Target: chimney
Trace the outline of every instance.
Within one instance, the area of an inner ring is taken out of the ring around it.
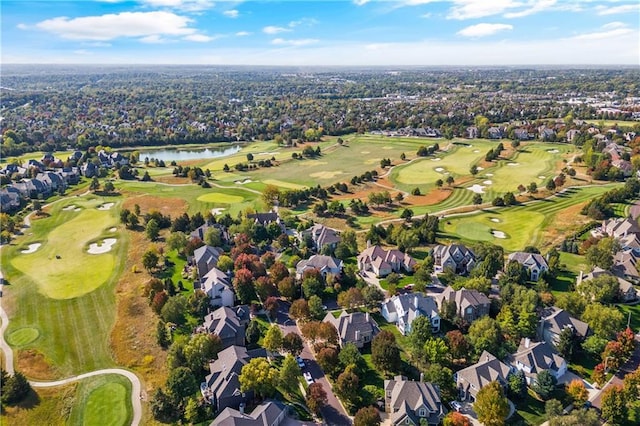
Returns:
[[[369,322],[369,313],[368,311],[365,315],[365,318],[366,322]]]
[[[525,348],[529,348],[531,342],[529,337],[525,338],[525,343],[524,341],[525,347]]]
[[[244,415],[245,413],[245,403],[243,402],[239,404],[239,412]]]
[[[366,242],[366,248],[370,248],[371,244],[371,242],[372,241],[368,240]]]
[[[424,374],[422,371],[420,374],[420,382],[424,382]]]
[[[418,296],[416,295],[414,295],[414,307],[417,308],[419,303]]]

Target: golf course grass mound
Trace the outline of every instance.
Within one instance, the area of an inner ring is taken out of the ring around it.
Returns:
[[[93,256],[86,251],[88,242],[97,241],[102,237],[104,230],[117,224],[114,209],[102,210],[87,207],[97,207],[101,202],[97,200],[92,202],[88,201],[84,209],[70,220],[64,221],[57,214],[34,222],[32,228],[35,237],[48,242],[25,255],[20,254],[11,260],[12,265],[38,284],[40,292],[46,296],[55,299],[67,299],[81,296],[94,290],[106,282],[115,266],[116,258],[112,253],[106,253],[99,256]],[[30,243],[30,247],[39,243]]]
[[[31,327],[25,327],[12,331],[7,337],[7,342],[11,345],[16,347],[20,347],[25,346],[35,341],[40,335],[40,333],[38,329]]]
[[[232,195],[216,192],[212,192],[210,193],[204,194],[198,197],[197,200],[203,202],[225,204],[233,204],[240,203],[244,201],[244,197],[236,195]]]

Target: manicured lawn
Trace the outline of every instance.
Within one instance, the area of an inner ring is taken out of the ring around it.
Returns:
[[[210,193],[204,194],[198,197],[198,201],[209,202],[207,203],[226,204],[231,204],[240,203],[244,201],[244,197],[240,196],[232,195],[221,193],[212,192]]]
[[[533,245],[543,249],[543,231],[548,227],[552,227],[555,215],[568,207],[578,204],[601,194],[613,188],[616,184],[589,187],[571,188],[564,193],[551,198],[512,207],[487,209],[471,214],[446,217],[441,220],[441,229],[444,233],[444,237],[470,242],[481,240],[489,241],[502,246],[508,251],[517,251],[528,245]],[[490,229],[504,233],[504,238],[499,238],[488,232]]]
[[[50,217],[32,221],[32,227],[12,245],[3,247],[2,254],[3,273],[10,284],[4,288],[3,304],[11,320],[6,335],[11,343],[22,349],[35,349],[43,354],[46,361],[63,377],[102,368],[114,366],[109,345],[109,337],[116,313],[114,287],[125,263],[114,261],[125,257],[129,237],[118,229],[113,233],[108,230],[113,226],[117,226],[117,205],[108,210],[98,211],[96,207],[106,202],[120,203],[118,198],[90,196],[80,197],[51,206]],[[107,235],[116,237],[118,241],[109,253],[93,255],[86,254],[87,243],[98,240]],[[25,254],[20,253],[30,242],[42,242],[43,246],[33,253]],[[79,212],[61,209],[72,204],[81,208]],[[55,259],[57,253],[62,259]]]
[[[629,318],[630,313],[630,326],[635,333],[640,332],[640,304],[631,306],[627,305],[617,305],[618,309],[622,311],[625,315],[625,319]]]
[[[76,398],[78,402],[72,411],[69,421],[69,425],[101,425],[118,426],[130,424],[132,416],[131,399],[131,386],[129,380],[117,375],[108,375],[87,379],[82,381],[78,389]]]
[[[406,275],[401,277],[399,282],[396,285],[397,288],[402,288],[415,282],[415,279],[411,276],[406,276]],[[380,281],[380,285],[383,289],[388,290],[390,284],[389,283],[387,279],[381,279]]]
[[[517,424],[518,421],[523,420],[528,425],[541,425],[546,419],[544,406],[544,402],[537,399],[534,395],[532,391],[528,390],[526,397],[521,401],[511,401],[516,403],[516,412],[508,422],[510,424]]]
[[[115,213],[117,206],[114,205],[110,210],[97,210],[97,207],[106,202],[119,202],[116,200],[97,198],[89,199],[78,199],[67,205],[79,207],[80,211],[64,211],[58,205],[50,218],[32,221],[32,234],[19,242],[19,247],[13,250],[15,257],[11,260],[14,267],[38,283],[40,291],[46,296],[57,299],[67,299],[81,296],[90,292],[104,284],[110,277],[114,269],[116,258],[113,252],[98,254],[87,254],[89,242],[100,242],[110,228],[118,225]],[[43,244],[33,253],[25,254],[21,253],[30,243],[39,243]]]

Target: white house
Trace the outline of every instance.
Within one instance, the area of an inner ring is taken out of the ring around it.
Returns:
[[[233,307],[235,300],[235,294],[231,288],[228,277],[225,273],[214,267],[203,277],[204,280],[201,284],[201,288],[210,299],[210,304],[213,306],[220,306]]]
[[[516,252],[508,256],[508,261],[515,261],[521,264],[528,272],[531,281],[537,281],[541,276],[541,275],[549,270],[548,263],[542,255],[536,253]]]
[[[567,364],[565,359],[555,352],[551,345],[545,342],[533,342],[528,338],[523,338],[518,349],[514,354],[510,355],[507,362],[514,371],[517,370],[523,371],[528,385],[535,383],[538,374],[547,369],[558,381],[567,371]]]
[[[409,294],[396,295],[382,304],[381,311],[384,318],[390,323],[395,323],[398,328],[403,335],[407,335],[411,330],[411,324],[418,316],[424,316],[430,319],[433,331],[438,332],[440,328],[440,318],[436,303],[432,297],[415,293]]]

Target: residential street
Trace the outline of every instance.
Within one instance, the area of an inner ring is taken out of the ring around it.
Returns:
[[[610,381],[590,400],[593,406],[601,410],[601,396],[603,391],[611,386],[618,385],[622,385],[623,381],[625,375],[636,370],[640,364],[640,337],[636,334],[635,339],[637,343],[636,349],[631,357],[621,368],[616,375],[614,375]]]
[[[319,365],[318,365],[308,344],[304,340],[304,347],[301,355],[306,365],[306,371],[311,372],[312,376],[316,382],[321,383],[327,395],[328,403],[321,411],[322,416],[326,425],[333,426],[344,426],[351,425],[352,421],[343,408],[337,397],[333,392],[330,384]],[[296,323],[288,317],[289,304],[284,302],[280,301],[280,309],[278,313],[277,322],[285,335],[290,332],[294,332],[301,335]]]

